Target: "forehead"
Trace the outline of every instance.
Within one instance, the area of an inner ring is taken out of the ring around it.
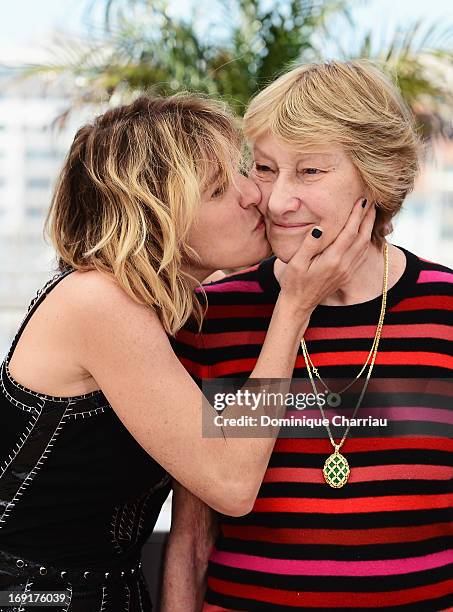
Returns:
[[[283,159],[294,162],[297,162],[316,158],[324,163],[338,163],[341,159],[346,157],[346,153],[340,145],[325,143],[308,146],[299,146],[287,143],[271,134],[267,134],[258,138],[252,144],[255,157],[259,156],[266,157],[270,159]]]

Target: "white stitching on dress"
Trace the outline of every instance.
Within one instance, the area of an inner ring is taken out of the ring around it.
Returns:
[[[124,586],[125,584],[126,594],[126,603],[125,612],[129,612],[130,608],[130,590],[128,585],[125,581]]]
[[[20,408],[23,410],[39,415],[39,410],[35,406],[31,406],[24,404],[20,402],[10,395],[10,394],[4,385],[2,373],[3,375],[4,368],[4,362],[0,369],[0,382],[2,391],[10,402],[14,404],[15,406]],[[42,410],[42,405],[41,408]]]
[[[138,599],[140,607],[140,611],[138,612],[143,612],[142,600],[141,595],[141,584],[140,577],[137,577],[136,583],[137,587],[138,595]]]
[[[107,602],[107,588],[106,586],[102,586],[102,597],[101,604],[99,612],[105,612],[106,610],[106,608],[104,607]]]
[[[102,589],[102,598],[100,612],[102,612],[106,610],[106,608],[104,607],[107,602],[107,586],[103,586]]]
[[[21,321],[18,327],[18,329],[13,339],[12,344],[9,351],[8,350],[7,359],[8,361],[12,348],[15,344],[18,337],[21,329],[28,315],[36,302],[43,293],[49,288],[52,283],[65,274],[65,271],[59,271],[49,280],[46,283],[43,287],[38,290],[35,296],[31,301],[26,312]]]
[[[80,400],[89,398],[97,394],[101,393],[101,390],[96,390],[87,394],[69,397],[63,397],[53,396],[42,393],[35,392],[22,385],[12,377],[9,368],[9,362],[12,355],[12,351],[24,323],[27,317],[37,301],[39,300],[40,296],[53,286],[60,277],[66,276],[72,271],[64,270],[55,274],[42,288],[38,290],[36,295],[31,302],[26,313],[21,322],[15,335],[9,351],[4,361],[5,371],[7,377],[11,384],[17,388],[37,398],[55,402],[66,402],[72,400]]]
[[[167,472],[162,479],[148,491],[148,493],[144,503],[141,509],[136,535],[135,542],[137,542],[143,530],[143,524],[145,516],[145,510],[148,503],[152,495],[158,490],[164,487],[170,480],[170,477]]]
[[[3,464],[0,468],[0,479],[2,478],[6,470],[12,462],[16,457],[19,452],[24,445],[33,429],[38,419],[39,413],[38,411],[38,416],[35,417],[34,421],[32,420],[29,421],[29,428],[26,428],[26,435],[22,434],[19,439],[19,442],[16,443],[16,447],[13,450],[13,454],[10,454]]]
[[[38,471],[42,466],[57,438],[62,428],[67,412],[72,410],[70,401],[68,404],[53,434],[41,456],[33,468],[22,483],[11,501],[9,502],[0,518],[0,529],[5,525],[5,517],[12,512],[11,511],[19,497],[23,494],[23,489],[30,485],[33,479],[36,475]]]
[[[7,377],[10,383],[15,387],[24,392],[35,397],[49,401],[62,403],[74,400],[81,400],[90,398],[96,395],[101,393],[101,390],[99,389],[83,395],[62,397],[57,396],[53,396],[33,391],[17,382],[12,376],[10,372],[9,367],[8,361],[6,358],[3,363],[4,363],[4,369]]]
[[[71,585],[68,585],[67,589],[69,597],[69,600],[66,607],[61,611],[63,612],[68,612],[72,602],[73,591]]]
[[[119,544],[117,540],[116,533],[116,525],[119,509],[120,511],[120,507],[119,505],[114,508],[114,512],[111,523],[111,527],[110,531],[112,536],[111,540],[114,547],[119,554],[123,554],[123,551]]]
[[[132,534],[138,509],[139,499],[134,502],[128,503],[123,506],[123,511],[122,513],[118,531],[118,538],[124,540],[131,542],[132,538]]]
[[[110,527],[111,541],[116,552],[123,555],[127,547],[118,540],[123,540],[131,544],[135,544],[143,531],[146,509],[152,495],[158,490],[166,485],[170,481],[170,477],[167,472],[163,478],[150,489],[134,502],[116,505],[114,509]],[[137,514],[138,518],[137,528],[134,540],[133,539],[133,531],[136,524]],[[139,503],[143,500],[139,515],[138,514]],[[118,515],[121,510],[121,517],[118,525]]]
[[[28,593],[30,592],[29,590],[33,583],[29,581],[29,579],[28,578],[25,587],[24,593]],[[18,612],[26,612],[25,607],[20,606],[18,610]]]
[[[90,410],[78,412],[75,412],[69,415],[68,414],[68,419],[72,419],[76,420],[79,417],[85,418],[85,416],[89,417],[104,413],[106,408],[107,408],[111,405],[107,404],[106,405]]]

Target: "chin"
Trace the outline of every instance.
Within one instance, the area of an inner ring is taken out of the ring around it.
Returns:
[[[274,241],[272,243],[272,250],[274,255],[280,260],[285,263],[288,263],[295,254],[299,248],[301,243],[293,244],[292,242]]]
[[[239,247],[231,257],[226,256],[214,262],[211,262],[210,268],[215,269],[223,269],[221,270],[229,269],[233,270],[239,268],[245,268],[253,265],[269,257],[272,253],[271,247],[266,240],[259,248],[250,249],[250,246],[240,249]]]

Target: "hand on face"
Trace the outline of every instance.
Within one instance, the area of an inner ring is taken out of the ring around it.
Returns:
[[[364,260],[371,243],[371,236],[376,216],[376,207],[360,197],[355,203],[347,221],[338,235],[333,241],[328,239],[323,233],[309,234],[289,261],[281,271],[279,281],[283,292],[296,303],[301,303],[305,309],[312,310],[327,297],[349,282]]]

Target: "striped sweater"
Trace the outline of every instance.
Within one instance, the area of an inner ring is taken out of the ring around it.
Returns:
[[[326,433],[322,439],[278,439],[252,512],[242,517],[220,517],[221,534],[210,556],[206,602],[216,610],[277,611],[293,610],[440,610],[453,609],[453,441],[447,434],[388,437],[348,437],[342,450],[349,462],[352,476],[342,489],[333,489],[325,483],[321,468],[333,449]],[[399,378],[450,378],[453,370],[453,273],[449,268],[423,260],[402,248],[406,256],[406,270],[388,294],[386,319],[372,377]],[[273,273],[274,257],[254,267],[207,286],[209,307],[201,335],[184,328],[173,343],[182,363],[198,382],[204,378],[248,376],[256,362],[280,287]],[[381,298],[349,306],[318,306],[313,313],[305,337],[311,358],[323,377],[341,377],[352,380],[366,359],[374,336],[381,303]],[[301,351],[296,360],[294,376],[308,376]]]

